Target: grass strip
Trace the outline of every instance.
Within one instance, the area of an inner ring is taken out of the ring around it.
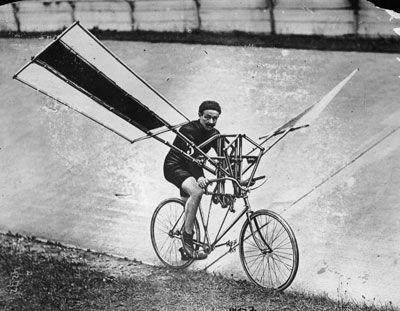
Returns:
[[[341,300],[333,300],[324,295],[312,295],[289,291],[282,293],[269,292],[258,287],[247,281],[231,279],[201,271],[178,271],[160,267],[146,265],[136,261],[117,258],[104,254],[64,247],[57,243],[42,243],[33,238],[9,234],[0,236],[0,310],[228,310],[371,310],[398,310],[390,304],[383,306],[374,306]]]

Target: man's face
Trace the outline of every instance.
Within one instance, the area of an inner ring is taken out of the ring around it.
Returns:
[[[200,123],[203,127],[205,129],[208,131],[211,131],[214,127],[216,124],[219,117],[219,112],[215,110],[205,110],[201,113],[199,113],[199,119]]]

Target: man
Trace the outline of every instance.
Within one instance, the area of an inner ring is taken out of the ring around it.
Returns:
[[[183,257],[198,259],[204,259],[208,256],[203,252],[195,250],[193,246],[193,229],[197,211],[203,194],[203,188],[207,187],[208,181],[204,176],[203,169],[198,165],[192,162],[176,151],[171,149],[167,155],[164,162],[164,175],[167,180],[172,183],[180,189],[181,196],[185,202],[185,214],[184,229],[182,234],[183,250]],[[189,139],[197,146],[212,137],[220,132],[214,128],[221,113],[221,107],[216,101],[203,101],[199,107],[198,115],[199,119],[188,123],[180,128],[179,132]],[[184,140],[177,136],[172,144],[185,152],[193,151]],[[216,139],[212,144],[208,144],[200,149],[206,153],[213,147],[216,151]],[[198,157],[198,152],[194,152],[191,156]]]

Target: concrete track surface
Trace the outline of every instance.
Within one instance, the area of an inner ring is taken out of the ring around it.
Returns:
[[[293,228],[298,240],[301,259],[298,274],[290,289],[303,290],[319,293],[326,292],[332,297],[384,303],[390,301],[400,307],[400,192],[400,137],[399,82],[400,64],[392,54],[290,50],[243,47],[233,47],[105,41],[106,45],[140,75],[187,115],[195,119],[198,105],[204,99],[215,99],[221,103],[223,110],[218,127],[224,133],[245,133],[256,139],[284,122],[318,100],[356,67],[361,69],[324,112],[312,127],[290,135],[263,159],[259,172],[268,176],[270,181],[249,195],[254,209],[269,208],[281,214]],[[155,141],[148,140],[131,145],[116,135],[75,112],[12,79],[13,74],[48,43],[49,39],[0,39],[0,230],[24,233],[159,264],[151,246],[149,230],[152,211],[161,200],[178,194],[176,189],[165,181],[162,175],[162,163],[168,148]],[[225,257],[209,269],[234,277],[245,278],[237,252]],[[220,250],[205,262],[196,263],[192,268],[201,269],[225,250]],[[292,203],[318,185],[313,192],[297,203]],[[232,239],[238,238],[240,223],[231,234]]]

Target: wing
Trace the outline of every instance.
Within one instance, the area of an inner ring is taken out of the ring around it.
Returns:
[[[142,139],[143,131],[148,136],[163,132],[190,120],[170,103],[166,99],[125,64],[89,32],[77,22],[66,30],[15,74],[14,78],[51,97],[77,111],[109,129],[131,142]]]
[[[315,120],[341,90],[354,75],[359,69],[356,69],[351,73],[343,80],[338,84],[318,102],[310,106],[298,115],[293,118],[283,125],[272,131],[268,134],[260,137],[260,139],[267,139],[273,136],[284,133],[291,130],[297,129],[308,126]]]

